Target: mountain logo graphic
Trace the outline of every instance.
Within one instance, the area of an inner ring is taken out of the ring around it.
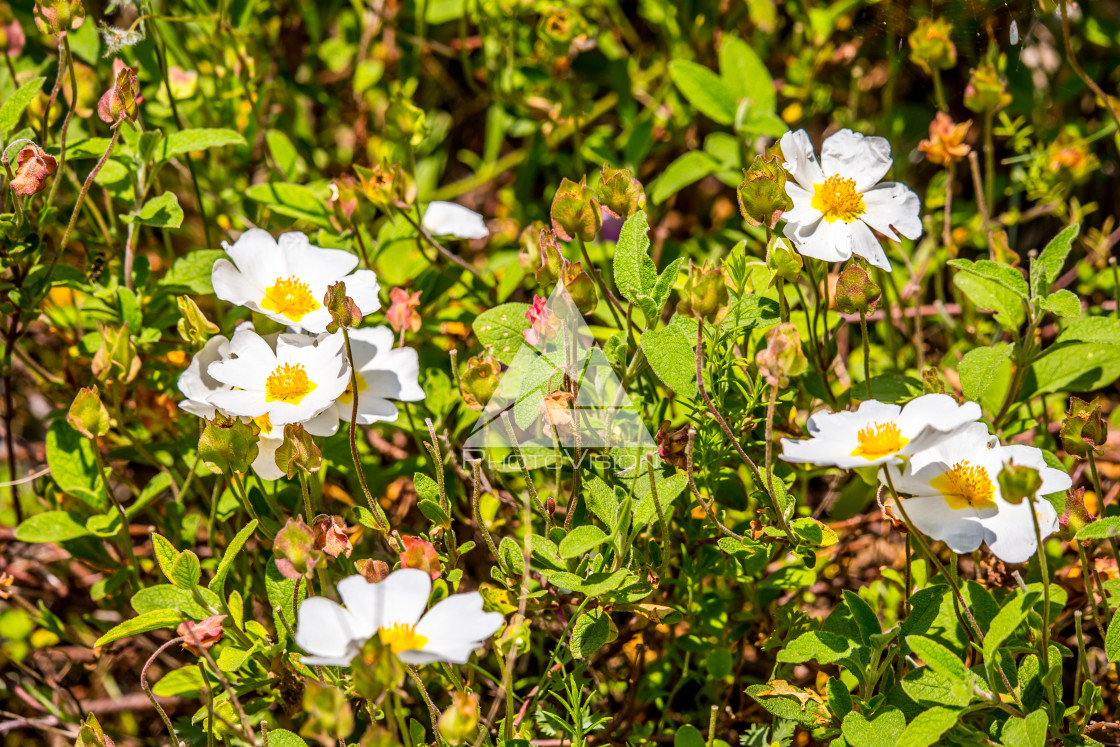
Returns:
[[[520,471],[517,450],[529,468],[556,467],[566,459],[575,467],[588,458],[591,463],[624,474],[639,464],[646,454],[657,452],[657,444],[601,348],[595,343],[589,327],[563,285],[559,284],[531,324],[522,343],[462,448],[465,460],[485,460],[492,469]]]

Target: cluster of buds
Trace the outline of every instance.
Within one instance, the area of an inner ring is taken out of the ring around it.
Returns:
[[[1108,421],[1103,415],[1100,397],[1090,402],[1086,402],[1076,397],[1071,397],[1068,415],[1063,419],[1060,435],[1064,450],[1071,455],[1086,458],[1100,451],[1108,436]]]
[[[401,536],[404,548],[400,555],[401,568],[411,568],[421,570],[428,574],[432,580],[438,579],[441,572],[439,557],[433,545],[429,542],[420,537],[410,536]]]
[[[460,394],[469,408],[476,410],[481,410],[486,402],[491,398],[499,385],[501,369],[500,363],[494,358],[484,355],[471,357],[467,362],[465,370],[460,379]]]
[[[964,96],[964,103],[970,110],[979,114],[991,114],[1011,103],[1012,97],[1007,91],[1006,82],[992,63],[985,61],[972,71]]]
[[[755,361],[759,369],[759,374],[769,385],[781,388],[787,386],[790,379],[800,375],[807,369],[808,362],[802,350],[801,343],[796,327],[791,323],[782,323],[770,329],[766,334],[767,346],[757,353]]]
[[[555,77],[564,77],[570,71],[573,59],[579,51],[590,48],[594,45],[587,21],[574,6],[549,6],[543,9],[537,30],[538,40],[536,47],[537,56],[542,62],[551,63],[552,73]]]
[[[909,36],[910,50],[910,59],[928,75],[932,75],[934,70],[946,70],[956,66],[957,56],[955,45],[951,39],[952,25],[942,19],[932,19],[926,18],[921,20]]]
[[[744,170],[744,179],[737,190],[739,206],[744,219],[752,226],[766,226],[771,229],[775,226],[783,213],[793,208],[793,202],[786,192],[787,173],[782,166],[782,160],[777,153],[771,152],[764,156],[756,156],[750,168]]]
[[[967,157],[971,149],[964,141],[972,123],[970,119],[962,123],[954,123],[951,117],[943,112],[939,112],[929,126],[929,138],[920,142],[919,148],[930,162],[946,167],[950,167],[955,163]]]
[[[17,165],[15,173],[10,182],[11,189],[18,195],[27,196],[35,194],[45,189],[47,179],[56,172],[57,162],[55,158],[44,151],[36,144],[30,143],[19,151],[16,159]]]
[[[78,29],[84,21],[85,11],[81,0],[38,0],[34,7],[34,18],[36,26],[41,33],[60,37],[72,30]]]
[[[881,289],[870,276],[870,267],[862,258],[854,257],[840,274],[836,285],[835,300],[838,310],[844,313],[868,313],[874,310],[881,296]]]
[[[97,112],[102,121],[115,127],[124,121],[134,123],[138,115],[138,106],[139,86],[135,69],[122,65],[117,72],[114,83],[101,97],[97,106]]]
[[[710,268],[690,266],[689,274],[681,293],[682,297],[677,307],[677,312],[685,316],[691,316],[704,319],[710,323],[719,323],[727,314],[730,303],[730,297],[722,264]]]

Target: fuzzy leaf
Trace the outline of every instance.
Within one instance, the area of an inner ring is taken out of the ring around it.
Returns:
[[[530,324],[526,314],[530,307],[523,303],[506,303],[487,310],[478,315],[473,324],[473,330],[480,343],[489,348],[494,358],[507,365],[511,364],[519,348],[524,342],[524,331],[529,329]]]
[[[673,60],[669,66],[670,77],[687,101],[700,112],[704,114],[718,124],[729,125],[733,123],[737,108],[736,97],[726,82],[715,72],[697,63],[685,60]]]
[[[144,613],[134,618],[122,622],[100,637],[95,643],[95,647],[103,646],[126,637],[153,630],[176,627],[181,623],[181,615],[173,610],[163,609]]]

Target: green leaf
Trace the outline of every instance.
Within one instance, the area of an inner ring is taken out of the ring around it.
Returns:
[[[970,672],[966,679],[955,680],[926,667],[907,672],[901,683],[902,690],[914,701],[924,705],[941,705],[956,708],[963,708],[971,702],[973,695],[973,677]]]
[[[706,747],[707,743],[702,733],[694,726],[690,724],[685,724],[679,728],[674,736],[673,747]]]
[[[595,516],[613,532],[616,528],[618,523],[618,513],[619,505],[614,490],[596,475],[592,474],[585,484],[587,488],[585,499],[587,506]]]
[[[145,613],[119,624],[103,635],[94,643],[95,647],[103,646],[126,637],[153,630],[176,627],[182,622],[180,614],[175,610],[162,609]]]
[[[969,299],[980,308],[991,309],[997,313],[997,319],[1003,325],[1016,328],[1022,325],[1025,318],[1026,283],[1015,269],[985,260],[984,272],[976,272],[976,267],[966,260],[951,260],[949,264],[958,267],[963,271],[953,275],[953,284]],[[1018,278],[1022,287],[1015,285],[1011,276]],[[997,271],[987,265],[993,265],[1002,271]]]
[[[1079,233],[1080,224],[1075,223],[1065,228],[1052,239],[1038,256],[1036,260],[1037,265],[1043,273],[1046,283],[1047,291],[1052,283],[1058,278],[1071,250],[1073,241]]]
[[[967,274],[987,280],[1008,290],[1025,300],[1029,297],[1029,289],[1026,281],[1018,270],[1010,266],[989,260],[979,260],[974,263],[966,259],[949,260],[948,264]]]
[[[191,664],[167,673],[152,687],[154,694],[160,697],[173,697],[177,696],[192,697],[197,697],[201,691],[204,681],[202,673],[198,665]]]
[[[201,570],[199,558],[193,551],[185,550],[179,554],[171,569],[170,579],[175,586],[188,590],[195,588],[198,584]]]
[[[241,668],[255,651],[253,648],[247,649],[242,649],[228,645],[221,650],[217,660],[218,668],[225,673],[233,672]]]
[[[213,614],[220,609],[220,601],[217,595],[207,589],[198,587],[193,590],[182,589],[169,584],[158,584],[141,589],[129,600],[133,610],[140,614],[157,610],[174,610],[191,619],[200,620]],[[205,603],[200,604],[195,594]]]
[[[0,137],[7,146],[9,137],[14,131],[26,108],[38,95],[46,79],[42,76],[30,80],[13,93],[3,104],[0,108]]]
[[[810,696],[801,702],[809,692],[795,686],[778,687],[777,683],[761,683],[748,686],[746,693],[770,713],[783,719],[794,721],[809,728],[819,727],[826,724],[831,720],[825,706]]]
[[[1001,365],[1009,358],[1010,348],[1007,344],[1000,344],[995,346],[974,348],[966,353],[958,365],[958,373],[960,377],[962,390],[966,399],[978,401],[995,379]]]
[[[658,278],[651,293],[654,307],[659,313],[668,300],[675,283],[679,275],[680,269],[684,263],[685,257],[680,257],[668,265],[662,272]]]
[[[142,224],[158,227],[179,228],[182,222],[184,214],[175,194],[171,192],[166,192],[146,202],[135,220]]]
[[[933,640],[922,636],[912,635],[907,637],[906,641],[911,650],[920,657],[931,670],[953,680],[960,681],[966,681],[969,674],[968,670],[957,655],[945,647]]]
[[[91,443],[63,420],[54,420],[46,435],[46,454],[52,477],[63,492],[83,501],[99,513],[108,510],[109,504],[103,481],[99,478],[96,458]]]
[[[803,517],[790,522],[790,527],[798,537],[808,544],[815,547],[826,547],[835,544],[838,540],[836,533],[829,527],[818,520],[808,517]]]
[[[1114,537],[1120,537],[1120,516],[1111,516],[1092,522],[1077,532],[1075,539],[1078,541],[1084,541],[1094,539],[1104,539]]]
[[[254,519],[238,532],[222,554],[221,559],[212,579],[208,585],[209,589],[220,596],[224,596],[224,584],[236,556],[258,526],[258,520]]]
[[[510,537],[503,537],[498,548],[498,560],[503,572],[510,576],[519,576],[524,575],[524,556],[522,548]]]
[[[1107,317],[1086,317],[1070,323],[1059,333],[1055,343],[1077,342],[1110,344],[1120,344],[1120,319]]]
[[[999,612],[992,621],[985,635],[983,650],[985,662],[988,667],[996,666],[996,653],[1023,622],[1030,610],[1041,596],[1037,591],[1025,594],[1017,593],[1005,603]]]
[[[1118,608],[1109,625],[1107,631],[1105,643],[1105,650],[1108,661],[1113,662],[1120,662],[1120,608]]]
[[[266,591],[273,613],[275,625],[275,632],[278,640],[282,645],[287,639],[289,627],[294,632],[296,625],[296,613],[298,606],[306,597],[307,584],[300,583],[298,598],[295,598],[295,580],[286,578],[281,574],[274,561],[270,559],[267,563],[265,578]]]
[[[62,542],[91,534],[81,516],[70,512],[62,511],[47,511],[30,517],[24,520],[15,530],[15,538],[22,542],[35,543]]]
[[[649,256],[648,221],[644,210],[639,210],[627,219],[621,230],[615,251],[613,262],[614,281],[623,297],[639,306],[641,299],[650,298],[658,278],[655,264]]]
[[[1017,747],[1045,747],[1049,720],[1045,710],[1040,709],[1028,714],[1025,718],[1011,717],[1005,723],[1000,737],[1002,744]]]
[[[648,330],[641,335],[640,344],[651,367],[660,380],[676,393],[686,397],[696,396],[696,355],[691,342],[680,327],[670,324],[659,330]]]
[[[1063,289],[1055,292],[1047,296],[1040,301],[1041,308],[1061,317],[1074,318],[1080,316],[1082,309],[1080,299],[1074,293]]]
[[[923,711],[916,716],[898,736],[896,744],[908,747],[929,747],[929,745],[940,744],[941,737],[957,723],[960,714],[958,710],[941,707],[934,707]]]
[[[669,63],[670,78],[690,104],[715,122],[722,125],[731,125],[734,121],[737,108],[736,98],[726,82],[715,72],[697,63],[685,60],[675,60]]]
[[[842,723],[842,734],[852,747],[878,747],[895,744],[906,723],[904,714],[896,708],[888,706],[876,714],[870,721],[861,714],[854,711],[844,716]]]
[[[714,173],[720,169],[720,164],[714,159],[702,151],[691,151],[682,155],[669,164],[661,174],[650,185],[649,198],[652,204],[659,204],[682,189],[705,177]]]
[[[602,530],[595,526],[587,525],[576,527],[562,539],[559,545],[559,554],[562,559],[571,559],[580,556],[604,543],[608,537]]]
[[[838,634],[824,631],[810,631],[800,635],[779,651],[777,655],[777,661],[784,663],[801,663],[811,660],[816,660],[820,665],[832,664],[851,655],[857,645],[843,636]]]
[[[648,476],[643,468],[641,473],[635,477],[636,481],[634,489],[633,518],[635,527],[643,527],[658,518],[657,511],[652,491],[649,484]],[[671,516],[671,505],[685,490],[687,486],[687,476],[683,472],[678,472],[663,478],[655,472],[657,499],[662,511],[667,517]]]
[[[609,616],[601,610],[593,609],[585,612],[575,621],[571,635],[571,651],[574,658],[579,659],[586,659],[607,643],[611,636],[611,625]]]
[[[1053,344],[1031,367],[1025,384],[1025,393],[1032,395],[1066,390],[1074,392],[1087,392],[1106,387],[1120,377],[1120,346],[1113,344],[1090,343]]]
[[[275,212],[299,219],[305,220],[326,229],[331,228],[330,213],[327,208],[325,198],[315,191],[305,186],[300,185],[277,182],[256,184],[244,191],[246,196],[265,205]]]
[[[172,571],[175,563],[178,559],[179,555],[179,551],[173,546],[171,542],[161,535],[152,531],[151,538],[153,547],[153,551],[162,572],[167,579],[171,580]]]
[[[306,741],[299,736],[285,729],[268,730],[268,743],[269,747],[308,747]]]
[[[233,130],[228,129],[196,128],[184,130],[173,133],[166,138],[158,150],[158,157],[161,162],[184,154],[229,145],[247,145],[243,135]]]
[[[489,348],[494,358],[507,365],[511,364],[519,348],[524,342],[524,332],[530,325],[526,316],[529,306],[523,303],[506,303],[487,310],[478,315],[473,324],[473,330],[480,343]]]
[[[721,79],[732,94],[738,99],[748,99],[751,103],[750,110],[760,112],[774,112],[777,103],[775,90],[772,78],[763,61],[747,42],[735,36],[726,33],[721,39],[718,55]]]
[[[221,250],[196,250],[176,259],[169,270],[159,281],[159,286],[182,288],[189,289],[193,294],[203,295],[213,293],[211,278],[213,265],[217,259],[225,257],[226,253]]]

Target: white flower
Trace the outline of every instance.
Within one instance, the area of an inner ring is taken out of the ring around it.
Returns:
[[[801,254],[830,262],[845,261],[854,254],[864,257],[873,265],[889,271],[891,265],[872,229],[897,242],[900,234],[914,240],[922,235],[919,197],[904,185],[896,182],[878,183],[892,166],[889,141],[880,137],[869,137],[844,129],[824,140],[819,164],[807,133],[801,130],[783,135],[780,144],[785,160],[784,167],[795,180],[787,182],[786,190],[795,207],[781,215],[787,224],[784,232]]]
[[[483,600],[478,592],[455,594],[439,602],[424,614],[431,590],[431,579],[426,572],[411,567],[395,571],[379,583],[369,583],[360,575],[349,576],[338,583],[338,592],[346,607],[323,597],[308,598],[299,608],[295,641],[308,655],[301,660],[308,665],[347,666],[359,652],[366,641],[375,635],[404,663],[415,665],[437,662],[466,663],[472,652],[483,645],[502,625],[503,617],[498,612],[483,613]]]
[[[178,388],[188,398],[180,403],[180,408],[187,412],[206,419],[213,419],[216,413],[216,407],[209,402],[209,396],[220,391],[228,391],[231,387],[216,380],[206,371],[211,363],[229,357],[229,339],[222,335],[215,335],[209,339],[205,345],[192,359],[187,369],[183,371],[178,380]]]
[[[433,236],[450,236],[463,239],[476,239],[488,237],[489,232],[481,215],[461,205],[451,202],[436,201],[429,204],[422,219],[422,228]]]
[[[390,328],[382,326],[348,331],[357,374],[358,391],[358,424],[365,425],[381,421],[395,421],[399,415],[393,400],[411,402],[424,400],[424,391],[418,384],[419,366],[417,351],[411,348],[394,348],[394,333]],[[351,422],[353,400],[349,387],[334,403],[317,416],[313,424],[308,424],[308,429],[328,430],[332,433],[337,429],[339,419]]]
[[[318,340],[300,335],[278,335],[274,348],[253,330],[242,327],[238,329],[229,344],[230,357],[211,363],[207,370],[212,378],[234,389],[212,393],[208,399],[212,405],[231,415],[253,418],[268,416],[269,428],[310,420],[333,404],[345,390],[349,379],[349,367],[343,352],[343,338],[341,332]]]
[[[349,252],[312,246],[304,234],[296,232],[284,233],[276,241],[263,229],[251,229],[244,232],[233,245],[222,244],[232,260],[220,259],[215,262],[212,271],[212,282],[216,295],[221,299],[247,307],[281,323],[317,334],[325,331],[332,318],[322,302],[328,287],[339,281],[346,282],[346,293],[365,315],[380,308],[378,281],[371,270],[361,270],[351,273],[358,264],[358,258]]]
[[[1058,516],[1052,504],[1042,496],[1065,491],[1073,485],[1070,477],[1060,470],[1048,467],[1039,448],[1022,445],[1000,446],[981,423],[970,424],[913,457],[901,472],[893,465],[888,467],[895,487],[901,495],[904,509],[917,529],[930,537],[944,542],[956,553],[973,552],[983,541],[1000,560],[1011,563],[1026,562],[1037,549],[1030,500],[1015,505],[1002,498],[998,478],[1003,466],[1012,462],[1039,470],[1042,483],[1033,504],[1042,537],[1046,537],[1058,529]]]
[[[807,425],[811,438],[799,440],[783,439],[781,458],[788,462],[852,468],[902,463],[902,456],[916,453],[944,437],[946,433],[964,424],[978,420],[982,413],[978,404],[971,402],[960,405],[950,396],[942,394],[928,394],[916,398],[902,407],[873,400],[863,401],[856,411],[818,412],[809,418]]]

